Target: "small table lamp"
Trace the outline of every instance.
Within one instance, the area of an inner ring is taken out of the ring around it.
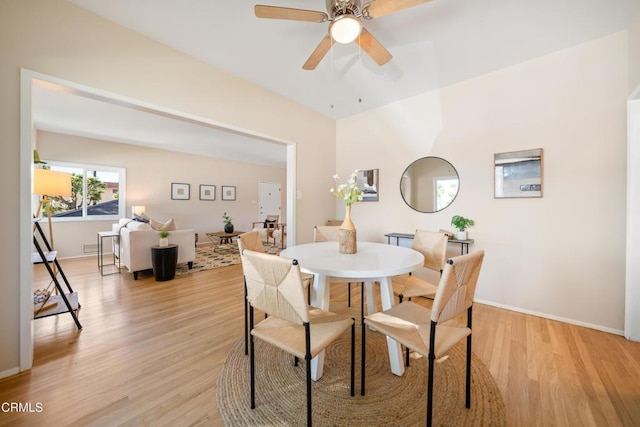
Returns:
[[[50,245],[52,250],[54,249],[54,243],[52,231],[51,214],[51,201],[48,196],[70,197],[72,194],[71,174],[44,169],[34,169],[34,194],[43,195],[37,210],[36,217],[39,217],[42,207],[46,205],[48,221]]]
[[[137,206],[132,206],[132,215],[135,216],[144,216],[146,211],[146,207],[141,205],[135,205]]]

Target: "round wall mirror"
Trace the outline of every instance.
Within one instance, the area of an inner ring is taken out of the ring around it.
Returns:
[[[400,192],[406,204],[418,212],[429,213],[441,211],[451,204],[457,195],[459,188],[459,177],[455,168],[447,161],[438,157],[424,157],[415,161],[408,166],[402,175],[400,183]]]

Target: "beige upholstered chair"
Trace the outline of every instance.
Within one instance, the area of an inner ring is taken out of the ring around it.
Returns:
[[[432,310],[408,300],[387,310],[367,316],[364,320],[364,324],[410,348],[428,359],[427,416],[427,426],[431,425],[433,405],[433,384],[435,359],[440,359],[449,349],[466,337],[467,341],[466,362],[466,407],[470,408],[471,378],[471,355],[472,309],[475,291],[485,251],[478,251],[473,253],[452,258],[446,264],[435,295]],[[365,336],[367,327],[362,326],[362,366],[365,367]],[[459,322],[456,318],[467,310],[466,325]],[[361,392],[364,396],[365,384],[365,373],[363,368],[361,380]]]
[[[442,233],[423,230],[416,230],[412,246],[412,249],[422,253],[424,257],[424,267],[431,270],[441,273],[444,267],[446,257],[447,243],[448,239],[446,235]],[[430,298],[434,297],[437,289],[436,285],[428,282],[418,277],[414,274],[407,274],[393,277],[393,286],[394,294],[398,295],[400,304],[405,297],[411,299],[412,297],[419,296]]]
[[[328,225],[326,226],[314,226],[314,242],[338,241],[338,234],[339,226]],[[351,282],[347,282],[348,286],[348,307],[351,307]],[[343,283],[346,281],[342,278],[330,278],[330,283]]]
[[[355,343],[354,338],[355,320],[345,315],[339,315],[310,307],[305,298],[300,268],[296,260],[247,250],[240,253],[246,281],[248,299],[250,306],[250,327],[251,331],[250,344],[251,408],[255,409],[255,338],[263,340],[295,356],[296,360],[303,357],[306,367],[307,417],[307,425],[312,425],[311,382],[311,359],[317,355],[349,329],[351,329],[351,396],[354,396],[354,355]],[[254,326],[254,307],[270,314],[268,318]]]

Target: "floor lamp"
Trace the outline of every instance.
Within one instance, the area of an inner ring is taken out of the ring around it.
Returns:
[[[50,246],[53,251],[54,247],[54,242],[52,230],[51,213],[51,201],[48,196],[70,197],[72,193],[71,174],[44,169],[34,169],[34,194],[42,195],[44,197],[40,200],[36,215],[36,218],[38,218],[43,208],[46,208],[48,221]]]

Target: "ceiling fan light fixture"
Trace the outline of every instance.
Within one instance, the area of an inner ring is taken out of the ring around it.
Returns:
[[[359,20],[354,15],[346,14],[335,18],[331,24],[329,30],[331,36],[336,42],[344,44],[353,42],[359,35],[362,29],[362,26]]]

